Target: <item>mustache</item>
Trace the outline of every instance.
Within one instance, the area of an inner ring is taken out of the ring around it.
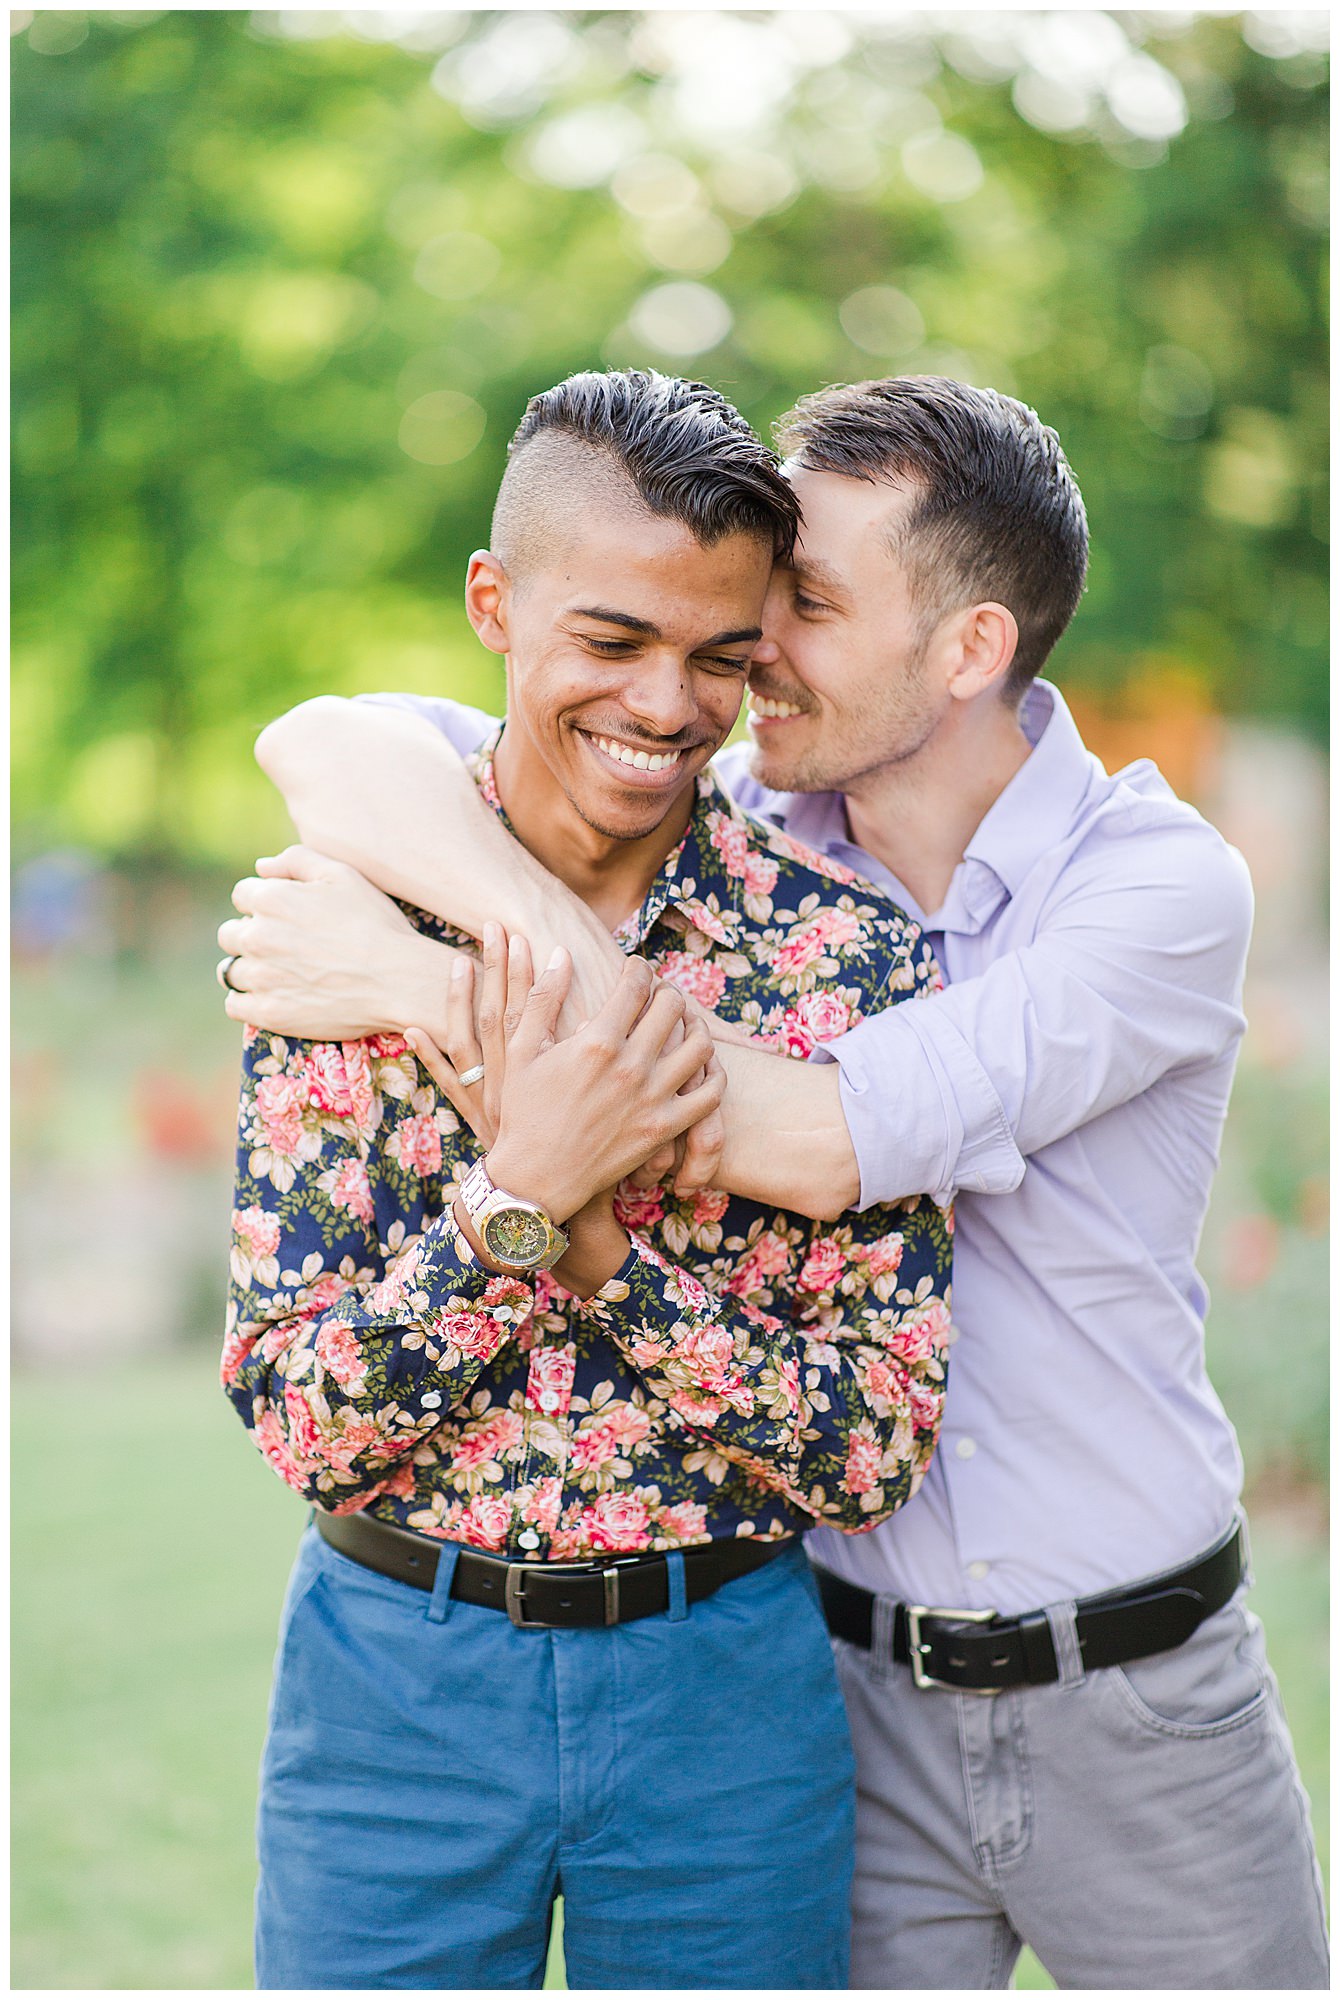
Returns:
[[[626,744],[631,747],[661,754],[694,749],[717,739],[703,734],[670,738],[630,731],[626,724],[614,728],[585,722],[577,726],[583,733]]]
[[[812,712],[813,705],[803,690],[785,690],[762,683],[751,677],[748,684],[749,693],[766,700],[785,702],[801,708],[807,712]]]

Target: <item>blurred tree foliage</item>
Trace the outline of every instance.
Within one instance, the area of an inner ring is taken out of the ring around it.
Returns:
[[[1301,16],[502,13],[320,15],[174,11],[14,16],[14,799],[21,845],[72,838],[108,852],[208,857],[244,855],[264,790],[248,754],[255,728],[287,703],[318,691],[397,685],[496,700],[500,684],[458,610],[464,556],[483,540],[506,441],[529,395],[577,367],[637,362],[709,377],[764,430],[797,394],[823,381],[938,370],[1019,393],[1059,429],[1086,494],[1096,544],[1091,588],[1056,668],[1072,684],[1109,692],[1171,672],[1200,682],[1219,706],[1325,727],[1326,396],[1323,274],[1326,137],[1325,37],[1272,26]]]

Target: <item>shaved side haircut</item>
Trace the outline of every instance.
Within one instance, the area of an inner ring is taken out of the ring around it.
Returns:
[[[766,541],[776,561],[790,559],[799,525],[798,507],[775,457],[730,403],[706,385],[644,370],[578,373],[532,399],[513,438],[493,517],[490,545],[515,584],[549,563],[570,538],[584,507],[610,512],[636,511],[680,522],[705,547],[738,532]]]
[[[913,487],[912,507],[891,537],[891,553],[904,564],[925,637],[946,613],[983,601],[1001,602],[1015,615],[1020,640],[1002,692],[1008,702],[1020,700],[1078,607],[1087,574],[1088,530],[1082,496],[1056,434],[1026,404],[993,391],[934,376],[874,380],[824,389],[802,399],[775,427],[781,449],[803,467],[871,481],[896,480]]]

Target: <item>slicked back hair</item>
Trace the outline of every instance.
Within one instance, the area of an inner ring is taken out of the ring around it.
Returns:
[[[680,522],[706,547],[737,531],[766,541],[777,560],[790,558],[800,522],[794,493],[780,474],[777,458],[726,399],[706,385],[642,369],[575,374],[532,399],[509,446],[509,459],[495,515],[495,548],[503,554],[498,522],[519,500],[526,462],[523,449],[537,439],[569,440],[585,449],[598,469],[622,474],[649,513]],[[576,497],[567,493],[553,496],[570,510]]]
[[[930,375],[879,380],[827,388],[801,399],[776,427],[781,451],[804,467],[861,479],[906,481],[915,489],[910,509],[895,531],[893,553],[906,567],[911,591],[927,632],[950,610],[988,600],[1005,604],[1016,617],[1020,640],[1003,689],[1005,700],[1018,702],[1077,609],[1087,573],[1088,533],[1084,502],[1056,434],[1026,405],[1008,396]]]

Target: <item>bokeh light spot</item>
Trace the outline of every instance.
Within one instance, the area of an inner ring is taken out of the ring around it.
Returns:
[[[693,209],[650,219],[644,224],[641,234],[643,248],[650,261],[666,269],[693,274],[705,274],[717,268],[730,253],[733,243],[731,232],[719,218],[707,211]]]
[[[1074,131],[1085,125],[1092,109],[1093,99],[1089,90],[1073,82],[1059,80],[1026,68],[1016,77],[1012,91],[1012,102],[1021,116],[1038,131],[1060,133]]]
[[[496,245],[484,237],[466,231],[448,231],[429,240],[420,251],[414,266],[414,278],[421,288],[438,299],[449,302],[471,298],[488,287],[501,269],[502,255]]]
[[[1120,62],[1107,80],[1105,94],[1113,115],[1124,128],[1136,138],[1151,141],[1167,141],[1182,131],[1187,121],[1186,98],[1176,78],[1152,57],[1136,51]]]
[[[925,338],[925,323],[917,306],[905,293],[891,286],[869,286],[852,293],[839,308],[839,319],[843,330],[855,345],[874,355],[892,358],[914,351]]]
[[[758,150],[727,153],[714,162],[711,172],[712,187],[721,203],[742,217],[751,220],[779,210],[794,200],[799,190],[798,178],[789,162],[776,153]]]
[[[699,205],[700,183],[697,176],[680,160],[662,153],[644,153],[620,165],[611,180],[611,193],[622,208],[636,218],[649,219],[675,214]]]
[[[605,184],[623,161],[636,151],[646,137],[642,121],[631,111],[619,105],[593,104],[568,112],[540,127],[526,147],[526,160],[532,171],[550,184],[570,188],[589,188]]]
[[[399,445],[407,455],[421,463],[438,466],[456,463],[469,456],[482,439],[486,424],[485,412],[473,398],[459,391],[441,390],[422,395],[404,412],[399,429]]]
[[[941,130],[918,134],[905,143],[901,151],[902,169],[914,187],[938,202],[951,203],[968,198],[983,185],[984,173],[980,159],[971,144],[959,135]]]
[[[87,39],[89,30],[87,13],[82,12],[44,11],[33,14],[27,37],[29,47],[36,53],[53,56],[69,53],[80,46]]]
[[[644,294],[631,311],[628,324],[634,335],[667,354],[678,356],[697,355],[716,347],[729,334],[733,316],[725,300],[711,288],[690,281],[659,286]]]
[[[1224,436],[1210,452],[1206,473],[1206,502],[1213,513],[1252,528],[1265,529],[1280,526],[1293,516],[1297,504],[1295,459],[1287,431],[1278,418],[1266,410],[1238,408],[1228,414]]]
[[[1173,440],[1190,439],[1203,434],[1214,395],[1214,383],[1208,367],[1197,354],[1179,345],[1161,344],[1148,349],[1140,387],[1139,413],[1143,422],[1157,434]]]

